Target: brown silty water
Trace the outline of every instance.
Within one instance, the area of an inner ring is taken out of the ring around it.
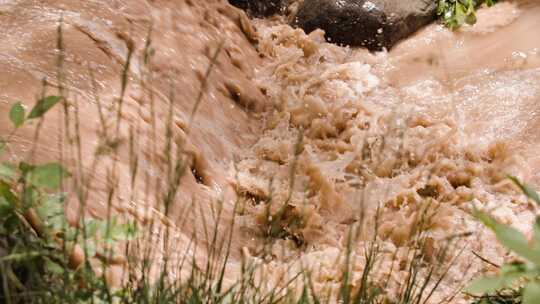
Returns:
[[[223,1],[153,1],[104,1],[84,2],[62,1],[8,1],[1,4],[0,22],[11,30],[4,32],[0,63],[5,71],[0,78],[3,114],[16,99],[30,105],[40,91],[43,77],[47,77],[51,93],[58,84],[55,46],[58,22],[62,14],[66,60],[62,72],[72,105],[67,129],[60,108],[45,120],[36,150],[31,148],[35,125],[23,129],[14,136],[15,147],[8,156],[46,161],[62,157],[73,172],[84,172],[94,180],[81,188],[89,190],[86,212],[91,216],[106,217],[111,184],[115,184],[111,210],[126,219],[135,219],[157,235],[153,247],[178,259],[195,251],[189,247],[193,235],[202,236],[220,201],[224,207],[223,223],[233,218],[234,204],[239,203],[227,279],[236,281],[242,259],[256,263],[269,288],[307,267],[311,269],[315,289],[338,288],[343,272],[342,262],[350,227],[364,223],[355,246],[352,285],[357,287],[365,262],[363,249],[373,237],[376,215],[381,253],[374,278],[387,282],[389,290],[396,293],[407,275],[406,263],[427,200],[438,210],[429,224],[426,265],[434,262],[439,251],[446,249],[454,264],[429,303],[466,301],[456,290],[472,277],[492,269],[477,258],[475,254],[499,264],[508,256],[489,232],[470,215],[474,207],[491,211],[496,218],[527,233],[535,210],[505,177],[510,173],[536,185],[540,184],[537,130],[540,93],[540,4],[536,1],[503,2],[490,9],[480,9],[477,25],[452,32],[434,23],[389,51],[375,54],[325,43],[321,31],[308,35],[277,20],[250,20]],[[189,167],[167,212],[161,205],[170,188],[170,164],[188,156]],[[131,44],[135,46],[119,129],[115,133],[121,70]],[[80,121],[81,162],[64,132],[73,128],[77,110]],[[285,213],[277,232],[268,237],[269,209],[274,217],[280,209]],[[144,52],[151,23],[152,64],[144,64]],[[79,215],[79,204],[73,198],[65,211],[74,222]],[[112,281],[121,281],[121,262],[109,272]],[[190,117],[202,87],[205,91],[191,126]],[[450,237],[473,231],[472,236],[457,238],[449,250],[446,246]],[[202,262],[206,257],[204,240],[195,253]],[[170,227],[169,247],[163,243],[163,227]],[[94,71],[98,89],[93,90],[89,69]],[[0,125],[3,135],[11,131],[6,121]],[[138,160],[137,175],[133,180],[134,154]],[[208,82],[203,80],[209,65],[213,67]],[[116,150],[95,153],[109,147],[118,142]],[[226,236],[228,224],[219,231]],[[161,225],[148,224],[158,218]]]

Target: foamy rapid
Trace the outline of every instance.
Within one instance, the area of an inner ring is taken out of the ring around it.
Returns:
[[[245,246],[245,252],[262,263],[265,275],[280,281],[304,269],[311,269],[315,288],[338,288],[343,277],[348,230],[355,225],[362,225],[360,236],[354,246],[352,287],[359,287],[366,260],[366,251],[375,235],[381,252],[374,267],[374,284],[387,284],[389,292],[398,294],[409,276],[409,263],[421,227],[427,221],[421,276],[426,276],[432,263],[438,264],[435,277],[443,277],[442,285],[427,303],[466,302],[465,297],[457,291],[472,277],[493,269],[477,256],[502,264],[505,254],[491,234],[471,216],[473,208],[488,210],[501,221],[527,231],[534,211],[525,199],[505,177],[510,174],[530,180],[535,174],[535,168],[523,151],[532,146],[538,147],[538,140],[523,144],[533,134],[535,110],[540,99],[539,40],[505,36],[512,29],[525,36],[537,26],[540,9],[537,5],[525,2],[520,4],[503,3],[490,10],[481,10],[478,24],[454,34],[438,25],[430,26],[391,52],[372,55],[364,51],[335,46],[324,42],[323,33],[317,30],[309,35],[274,21],[256,21],[259,38],[258,49],[268,60],[257,72],[257,82],[273,102],[273,110],[265,115],[265,131],[259,140],[236,167],[239,171],[232,180],[237,190],[246,197],[242,215],[244,231],[260,240]],[[264,227],[283,211],[281,239],[267,244]],[[499,51],[493,58],[483,58],[491,53],[491,46]],[[433,214],[425,216],[425,208],[433,208]]]

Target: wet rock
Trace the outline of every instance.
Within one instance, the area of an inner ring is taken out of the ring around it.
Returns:
[[[436,19],[436,1],[430,0],[305,0],[300,6],[298,12],[293,21],[293,25],[303,28],[308,33],[318,28],[325,30],[327,40],[336,43],[345,45],[366,47],[371,50],[380,50],[384,47],[388,49],[400,41]]]
[[[257,17],[269,16],[278,13],[282,8],[284,4],[284,0],[229,0],[230,4],[245,10],[249,15]]]

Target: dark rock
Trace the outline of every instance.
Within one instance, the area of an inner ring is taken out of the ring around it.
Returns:
[[[305,0],[300,6],[298,12],[293,21],[293,25],[300,27],[308,33],[318,28],[323,29],[326,33],[327,41],[345,45],[366,47],[371,50],[380,50],[384,47],[389,49],[402,39],[407,37],[436,19],[436,12],[437,6],[435,0]]]
[[[284,0],[229,0],[229,3],[235,6],[245,10],[250,16],[259,17],[269,16],[278,13],[283,8],[284,4]]]

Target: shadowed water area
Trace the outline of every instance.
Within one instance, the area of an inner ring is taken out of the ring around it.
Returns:
[[[359,281],[366,260],[362,250],[376,233],[382,248],[375,279],[387,282],[391,294],[398,291],[407,271],[401,265],[410,258],[410,245],[427,199],[438,209],[429,228],[431,254],[425,256],[428,265],[441,250],[447,250],[454,264],[429,302],[467,303],[465,296],[454,292],[474,276],[493,269],[477,260],[475,253],[501,265],[506,254],[492,235],[470,215],[474,207],[492,211],[496,218],[527,233],[534,213],[526,200],[506,178],[508,173],[540,186],[539,126],[540,96],[540,3],[534,1],[503,2],[478,12],[478,23],[453,32],[438,24],[431,24],[388,51],[374,53],[327,43],[321,30],[306,34],[278,18],[249,20],[245,13],[223,1],[6,1],[0,2],[0,24],[7,29],[1,33],[0,60],[0,108],[3,114],[19,99],[30,107],[46,81],[48,93],[64,86],[74,104],[68,111],[71,122],[64,123],[65,112],[59,108],[43,123],[37,147],[33,150],[34,126],[25,127],[14,135],[15,148],[9,158],[48,161],[61,158],[70,171],[89,175],[91,182],[81,186],[89,192],[85,213],[97,217],[106,217],[111,184],[116,185],[112,197],[113,212],[126,219],[136,219],[155,236],[156,267],[162,254],[171,254],[171,265],[192,253],[201,264],[208,258],[204,237],[207,225],[216,225],[215,211],[223,206],[219,235],[228,235],[234,211],[236,215],[227,280],[230,284],[238,278],[242,259],[258,263],[268,290],[303,269],[312,269],[314,289],[338,288],[343,269],[338,267],[351,225],[365,225],[355,245],[352,285]],[[162,203],[170,192],[171,164],[183,159],[188,167],[167,209]],[[133,52],[119,126],[115,120],[122,71],[131,48]],[[58,24],[61,17],[66,60],[60,69],[57,63]],[[71,197],[66,212],[73,222],[80,216],[80,202]],[[269,232],[268,226],[279,210],[284,214],[277,233]],[[449,236],[473,231],[473,235],[457,240],[451,249],[444,247]],[[111,269],[110,281],[120,284],[123,264]],[[83,146],[80,158],[73,147],[74,133],[79,134]],[[101,153],[113,139],[118,153]],[[145,61],[149,38],[153,49],[151,63]],[[0,133],[10,134],[9,124],[1,120]],[[134,174],[133,158],[136,154],[138,166]],[[164,229],[170,230],[172,235],[164,240]],[[174,269],[169,273],[174,279],[180,275]],[[73,121],[80,120],[76,133]],[[375,217],[379,228],[374,233]]]

